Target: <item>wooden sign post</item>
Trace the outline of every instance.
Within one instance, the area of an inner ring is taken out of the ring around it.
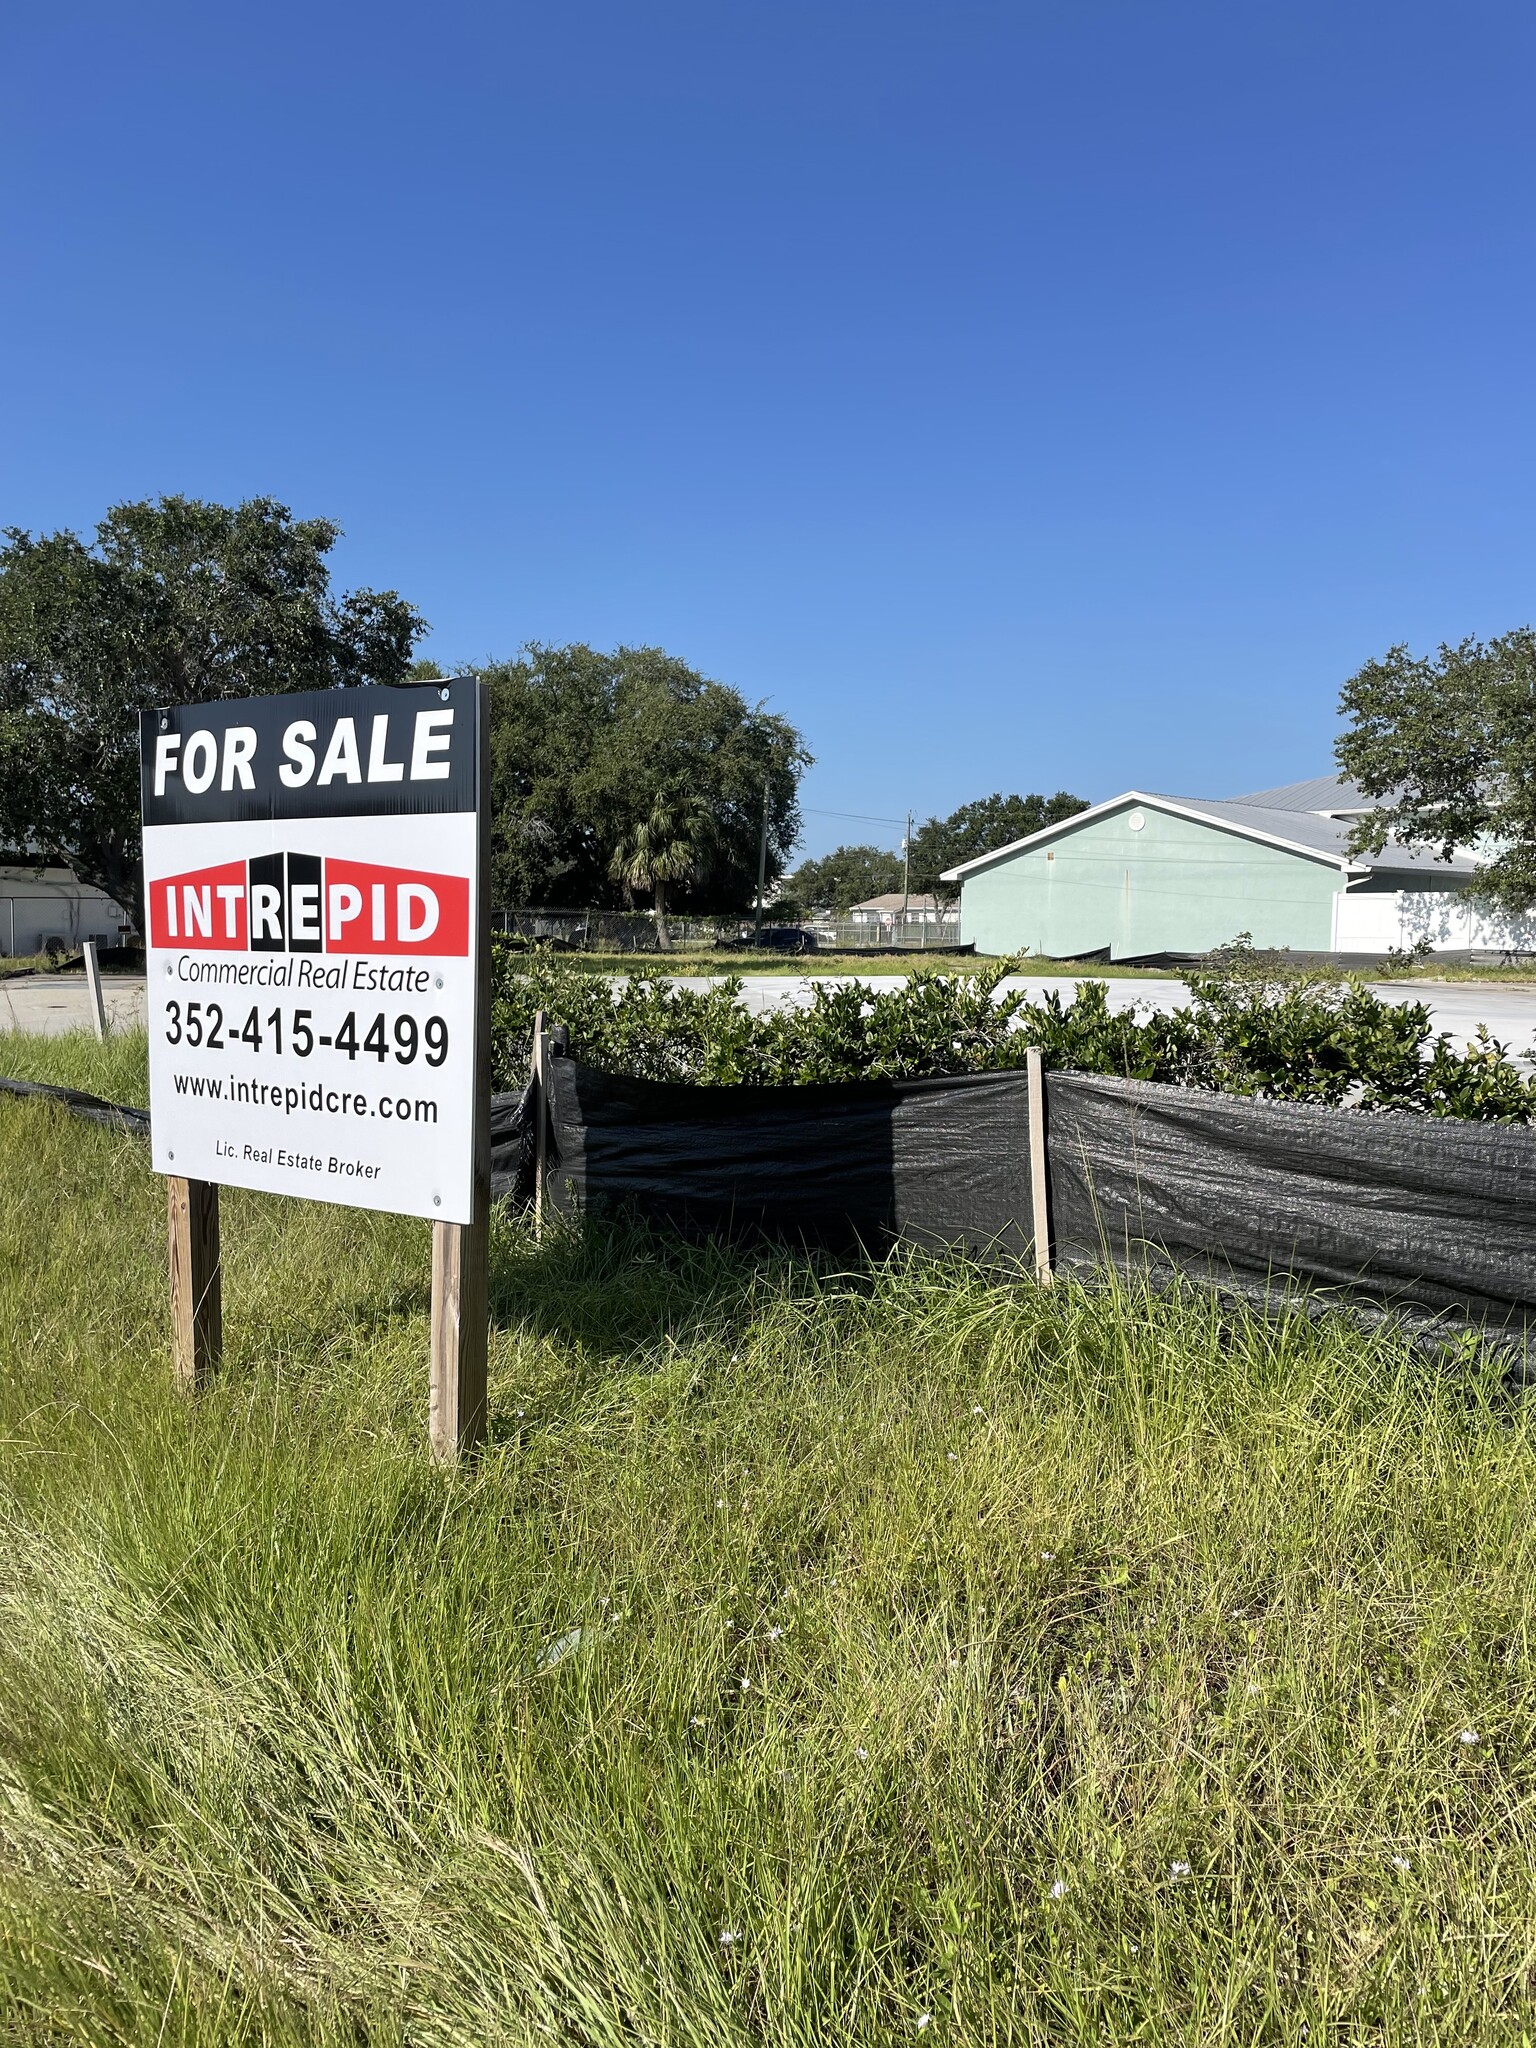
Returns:
[[[167,1176],[168,1240],[174,1378],[179,1389],[189,1393],[203,1389],[219,1367],[222,1349],[222,1309],[218,1186],[212,1183]]]
[[[473,1059],[473,1216],[468,1223],[437,1222],[433,1224],[430,1339],[429,1436],[431,1454],[438,1463],[451,1464],[475,1451],[486,1436],[489,1316],[490,1109],[489,744],[489,693],[482,687],[478,696],[477,884],[475,894],[479,914],[473,938],[476,999]]]
[[[486,1433],[490,1176],[489,1039],[488,691],[477,680],[465,678],[168,707],[143,714],[140,733],[153,1166],[167,1178],[174,1371],[178,1387],[197,1391],[218,1369],[223,1332],[218,1187],[227,1184],[423,1218],[433,1224],[428,1437],[433,1458],[449,1464],[474,1451]]]

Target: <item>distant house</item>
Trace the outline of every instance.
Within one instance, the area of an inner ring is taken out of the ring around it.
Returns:
[[[130,916],[100,890],[79,880],[66,868],[47,865],[41,858],[22,852],[0,853],[0,955],[23,958],[43,951],[52,939],[74,952],[84,939],[95,937],[103,946],[115,946],[131,923]]]
[[[854,905],[848,914],[852,923],[890,928],[900,925],[930,925],[957,921],[958,911],[954,906],[944,905],[934,895],[913,893],[905,898],[901,892],[889,892]]]
[[[1350,853],[1349,833],[1370,802],[1350,783],[1328,776],[1229,799],[1180,798],[1131,790],[946,872],[944,879],[961,884],[961,935],[981,953],[1006,954],[1025,949],[1044,957],[1137,960],[1199,956],[1247,931],[1257,945],[1315,954],[1374,956],[1419,942],[1437,951],[1527,950],[1536,945],[1536,919],[1487,916],[1463,898],[1476,863],[1463,855],[1442,863],[1431,850],[1388,843],[1378,855]]]

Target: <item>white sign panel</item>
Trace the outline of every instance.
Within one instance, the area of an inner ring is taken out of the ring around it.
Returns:
[[[161,1173],[461,1223],[473,1220],[479,888],[480,713],[477,684],[463,681],[402,689],[357,689],[183,707],[145,714],[141,732],[153,1165]]]

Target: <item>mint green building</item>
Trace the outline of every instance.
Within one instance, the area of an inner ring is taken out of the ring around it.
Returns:
[[[1390,844],[1377,856],[1349,853],[1349,829],[1368,803],[1352,785],[1329,776],[1233,799],[1193,799],[1130,791],[947,872],[944,879],[961,885],[960,934],[985,955],[1022,951],[1059,960],[1095,956],[1113,961],[1201,955],[1247,931],[1256,945],[1323,955],[1386,948],[1356,945],[1355,935],[1412,927],[1404,906],[1464,891],[1474,866],[1468,858],[1441,863],[1429,851]]]

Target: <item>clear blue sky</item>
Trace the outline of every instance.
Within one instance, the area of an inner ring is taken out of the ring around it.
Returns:
[[[896,832],[822,814],[940,812],[993,789],[1234,793],[1327,768],[1339,681],[1386,645],[1490,633],[1532,620],[1536,524],[1536,16],[1526,0],[1377,4],[832,0],[227,6],[84,4],[9,10],[0,31],[1,523],[87,528],[111,500],[175,490],[226,499],[262,492],[342,521],[341,580],[401,588],[433,623],[429,651],[448,667],[536,640],[658,643],[795,719],[814,749],[806,849]]]

